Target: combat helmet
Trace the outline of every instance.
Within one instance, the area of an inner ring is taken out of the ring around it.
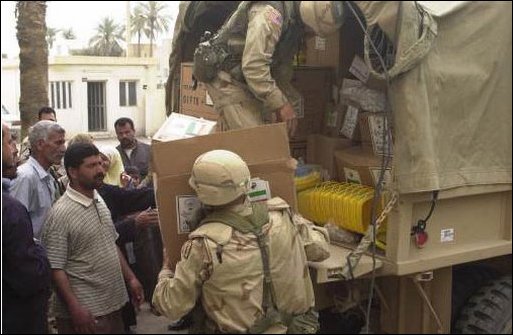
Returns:
[[[198,157],[194,163],[189,181],[189,184],[196,192],[200,201],[207,205],[214,206],[218,206],[227,204],[247,193],[250,179],[250,172],[248,166],[241,157],[231,151],[223,150],[214,150],[205,153]]]

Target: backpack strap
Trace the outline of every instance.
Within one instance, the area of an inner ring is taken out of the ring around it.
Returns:
[[[201,224],[206,224],[215,222],[224,224],[244,234],[252,233],[256,237],[261,255],[264,273],[263,295],[262,302],[262,308],[264,312],[263,318],[259,319],[249,330],[250,333],[262,333],[275,323],[280,322],[282,317],[278,311],[275,301],[276,301],[274,290],[272,284],[272,279],[270,265],[270,258],[268,248],[262,228],[265,224],[269,222],[269,215],[266,203],[252,203],[253,213],[250,217],[244,217],[236,213],[228,211],[223,211],[213,212],[204,219]]]

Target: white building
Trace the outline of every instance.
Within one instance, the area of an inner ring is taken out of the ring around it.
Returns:
[[[88,132],[99,137],[114,136],[114,121],[121,117],[128,117],[134,120],[137,134],[151,136],[156,132],[165,119],[165,92],[159,67],[158,60],[154,58],[67,56],[49,57],[49,104],[56,110],[58,121],[66,130],[68,138],[78,133]],[[20,94],[19,61],[2,59],[2,104],[12,111],[17,111]]]

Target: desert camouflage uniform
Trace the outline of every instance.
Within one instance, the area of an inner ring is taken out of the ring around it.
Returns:
[[[299,18],[293,21],[286,29],[292,31],[284,40],[284,18],[280,11],[265,2],[257,2],[249,7],[247,18],[247,32],[245,22],[236,22],[229,43],[243,48],[242,60],[237,69],[238,75],[224,71],[220,71],[214,81],[206,84],[207,90],[213,101],[216,110],[220,115],[220,122],[224,130],[246,128],[261,125],[271,119],[271,112],[278,110],[286,104],[291,103],[297,114],[300,108],[301,96],[294,87],[290,84],[293,72],[293,59],[298,50],[300,37],[298,24]]]
[[[251,234],[243,234],[224,224],[213,222],[202,226],[189,235],[189,239],[182,248],[182,260],[177,264],[175,275],[169,270],[162,270],[153,298],[154,305],[161,313],[173,320],[179,319],[191,311],[199,298],[209,320],[220,333],[246,333],[263,314],[262,305],[264,275],[261,254],[255,236]],[[269,213],[269,222],[262,228],[267,240],[270,257],[270,265],[276,305],[279,311],[295,315],[304,313],[314,306],[314,294],[307,261],[321,261],[329,257],[327,232],[321,228],[315,227],[302,218],[291,220],[289,207],[281,198],[275,198],[268,201]],[[232,206],[229,210],[243,216],[251,215],[252,211],[251,205]],[[286,333],[287,328],[280,324],[268,329],[265,333]]]

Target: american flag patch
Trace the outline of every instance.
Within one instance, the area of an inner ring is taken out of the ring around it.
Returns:
[[[281,26],[283,22],[283,19],[281,13],[273,8],[267,11],[267,17],[269,21],[277,25]]]

